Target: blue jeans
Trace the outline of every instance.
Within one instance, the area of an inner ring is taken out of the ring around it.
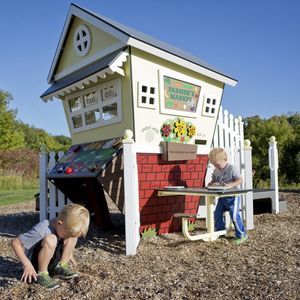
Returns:
[[[240,215],[239,210],[240,197],[223,197],[218,199],[218,202],[214,213],[215,223],[215,230],[217,231],[226,229],[225,228],[224,213],[225,211],[229,211],[230,217],[233,223],[235,230],[235,237],[237,238],[241,238],[245,236],[246,236],[245,228],[244,227],[243,222]]]

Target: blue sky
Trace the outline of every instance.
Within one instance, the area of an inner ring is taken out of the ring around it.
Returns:
[[[247,117],[257,115],[263,118],[300,111],[300,99],[297,89],[300,85],[300,0],[254,0],[250,1],[232,0],[189,0],[185,1],[173,0],[153,0],[149,1],[135,0],[78,0],[74,3],[164,41],[193,54],[239,81],[236,87],[226,86],[223,98],[223,107],[235,116]],[[14,99],[10,106],[18,110],[17,118],[26,123],[56,135],[62,134],[69,135],[68,129],[60,100],[45,103],[38,97],[48,88],[47,77],[71,1],[63,0],[0,0],[1,13],[0,22],[0,88],[11,93]]]

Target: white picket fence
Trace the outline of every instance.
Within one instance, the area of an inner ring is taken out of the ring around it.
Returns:
[[[39,216],[41,221],[47,219],[51,219],[56,217],[58,212],[63,208],[66,204],[72,202],[58,189],[47,179],[47,175],[48,171],[52,169],[55,165],[58,160],[64,155],[64,152],[57,152],[59,153],[53,152],[47,153],[43,147],[40,153],[40,187],[39,206],[40,212]]]

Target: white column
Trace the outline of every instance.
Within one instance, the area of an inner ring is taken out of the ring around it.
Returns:
[[[251,189],[253,188],[252,173],[252,150],[251,143],[249,140],[245,140],[244,143],[244,158],[245,166],[244,185],[245,189]],[[254,229],[253,212],[253,192],[251,191],[246,194],[245,199],[245,225],[247,230],[251,230]]]
[[[56,213],[58,212],[58,209],[56,205],[57,199],[57,194],[56,192],[57,190],[55,186],[52,182],[49,181],[48,183],[49,191],[49,218],[50,220],[56,217]],[[50,171],[53,167],[54,167],[56,163],[56,158],[55,160],[56,154],[56,152],[53,152],[53,151],[49,153],[49,162],[48,167]]]
[[[272,197],[272,212],[276,214],[279,213],[279,205],[278,176],[278,154],[276,138],[273,135],[269,140],[269,165],[270,171],[271,185],[271,189],[274,189],[275,197]]]
[[[47,219],[48,196],[47,176],[48,155],[45,145],[44,145],[40,147],[39,162],[40,163],[39,170],[39,184],[40,188],[39,203],[39,217],[40,221]]]
[[[125,204],[125,229],[126,251],[126,255],[135,255],[137,251],[137,247],[140,240],[139,228],[140,226],[139,202],[138,179],[138,174],[136,157],[135,144],[130,143],[128,144],[123,144],[124,166],[124,198]]]

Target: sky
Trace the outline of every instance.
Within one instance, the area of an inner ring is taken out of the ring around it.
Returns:
[[[150,0],[74,0],[73,3],[161,40],[184,50],[198,57],[222,72],[238,80],[238,84],[234,87],[226,85],[221,105],[235,116],[249,117],[257,115],[267,119],[275,115],[300,112],[300,97],[296,89],[300,87],[300,0],[253,0],[249,1],[233,0]],[[14,98],[9,107],[17,110],[17,119],[32,126],[46,130],[49,134],[70,136],[61,101],[57,99],[44,103],[39,96],[48,88],[47,77],[71,2],[66,0],[0,0],[0,89],[10,92]]]

